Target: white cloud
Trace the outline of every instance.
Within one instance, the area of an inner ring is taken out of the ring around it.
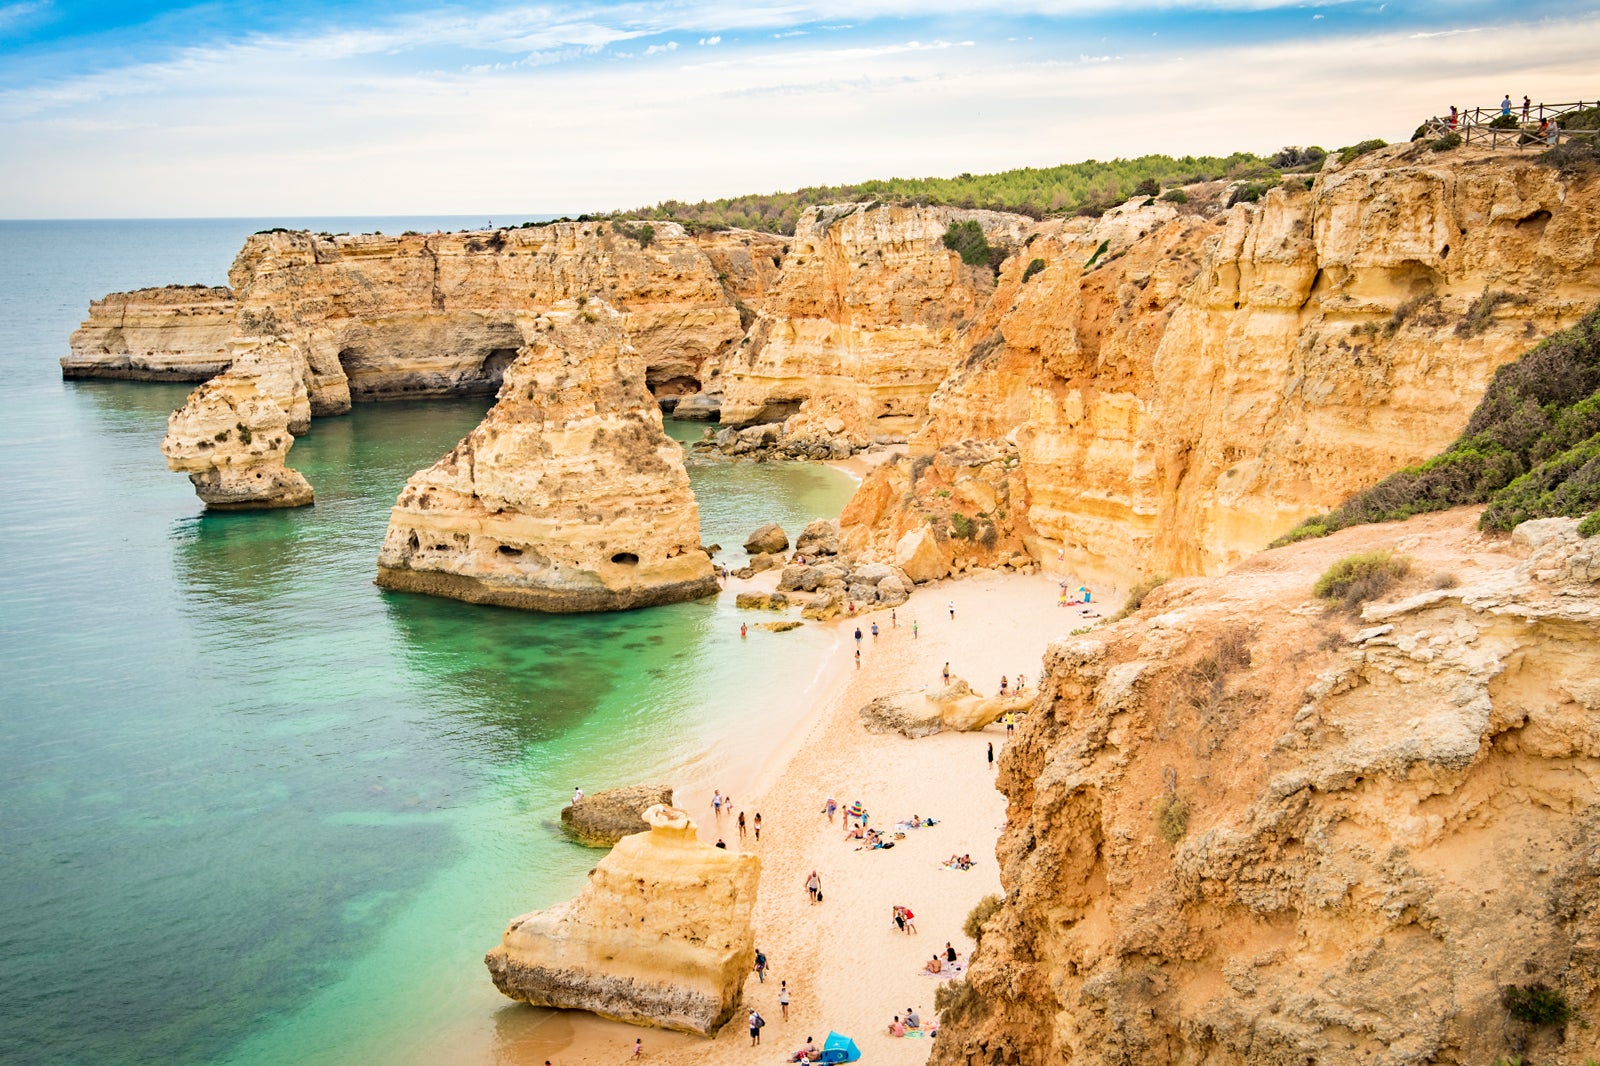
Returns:
[[[648,56],[676,51],[678,47],[677,41],[669,41],[661,45],[650,45],[644,50],[643,55]]]
[[[1042,61],[1022,44],[926,39],[827,49],[819,38],[768,44],[765,35],[694,62],[620,64],[560,61],[564,49],[665,48],[664,31],[589,24],[569,10],[567,28],[541,35],[507,23],[498,41],[583,37],[587,44],[505,50],[506,59],[413,72],[381,57],[404,36],[390,27],[301,44],[260,38],[218,50],[191,49],[165,61],[0,95],[0,141],[18,164],[0,169],[0,202],[12,216],[230,215],[470,211],[581,211],[877,177],[946,174],[1154,152],[1272,151],[1284,143],[1345,144],[1376,135],[1405,137],[1421,118],[1475,99],[1488,79],[1546,99],[1569,98],[1590,72],[1600,17],[1511,26],[1446,40],[1397,34],[1199,50],[1125,54],[1120,62]],[[748,28],[729,7],[701,31],[735,35]],[[954,48],[971,49],[958,64],[949,61]]]
[[[710,37],[704,37],[700,38],[698,43],[702,46],[715,46],[720,44],[722,40],[721,36],[712,36]]]
[[[1420,40],[1451,37],[1466,34],[1480,33],[1483,27],[1472,27],[1433,32],[1421,32],[1410,34],[1409,39]]]
[[[29,0],[29,2],[22,2],[0,5],[0,33],[8,32],[15,25],[26,20],[31,16],[50,7],[50,0]]]

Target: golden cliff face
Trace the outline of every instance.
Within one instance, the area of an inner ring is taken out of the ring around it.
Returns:
[[[998,850],[1005,901],[985,925],[967,980],[940,994],[942,1028],[931,1062],[950,1064],[1300,1063],[1489,1063],[1516,1055],[1531,1061],[1581,1063],[1600,1053],[1594,1028],[1521,1020],[1502,1005],[1502,988],[1545,985],[1585,1019],[1600,1008],[1600,958],[1593,934],[1600,915],[1600,684],[1600,545],[1576,536],[1574,519],[1531,521],[1508,539],[1477,534],[1473,509],[1342,532],[1260,555],[1221,578],[1178,580],[1154,592],[1132,619],[1051,646],[1038,702],[1002,756],[998,784],[1010,802]],[[1310,598],[1316,576],[1345,553],[1391,547],[1414,561],[1411,577],[1356,618]]]
[[[724,361],[722,421],[738,425],[800,417],[788,427],[795,432],[834,421],[826,432],[866,440],[875,435],[902,435],[920,426],[927,415],[927,399],[951,369],[962,324],[985,303],[994,285],[988,266],[967,266],[942,242],[951,222],[973,218],[983,226],[991,244],[1017,244],[1030,221],[1020,216],[984,211],[854,204],[810,209],[801,217],[777,282],[754,304],[760,315],[742,345]]]
[[[1033,556],[1062,561],[1082,578],[1125,585],[1141,573],[1216,574],[1293,526],[1397,468],[1436,453],[1461,430],[1495,369],[1600,301],[1600,184],[1520,159],[1439,156],[1398,145],[1318,176],[1313,189],[1283,187],[1212,220],[1132,203],[1096,222],[1046,223],[1003,271],[994,298],[964,335],[965,359],[930,401],[930,418],[913,449],[935,450],[964,441],[1009,438],[1017,447]],[[882,541],[881,531],[846,531],[854,543]],[[885,530],[905,522],[880,515],[872,520]],[[1022,280],[1035,258],[1044,268]]]
[[[90,304],[89,316],[70,338],[70,355],[60,360],[64,378],[106,378],[159,381],[205,381],[230,366],[229,340],[233,334],[236,307],[231,291],[224,287],[170,285],[165,287],[110,294]]]
[[[682,448],[665,435],[659,409],[645,386],[645,359],[625,342],[619,314],[594,300],[584,310],[566,309],[525,321],[528,342],[506,372],[497,402],[479,426],[434,466],[413,476],[399,496],[379,559],[379,585],[479,602],[559,612],[612,610],[688,600],[715,593],[718,585],[708,556],[700,547],[698,511],[684,466]]]

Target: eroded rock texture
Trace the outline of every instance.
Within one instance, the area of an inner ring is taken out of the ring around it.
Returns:
[[[1600,1003],[1600,545],[1576,537],[1571,519],[1527,523],[1511,541],[1477,534],[1474,510],[1458,510],[1266,552],[1219,579],[1175,581],[1149,596],[1141,613],[1102,631],[1052,645],[1040,699],[1001,758],[999,784],[1010,804],[998,851],[1007,900],[986,926],[966,983],[947,999],[933,1063],[1489,1063],[1514,1054],[1536,1062],[1581,1063],[1600,1052],[1596,1029],[1518,1022],[1501,1006],[1501,987],[1546,985],[1587,1018]],[[1355,618],[1309,599],[1316,576],[1347,552],[1391,547],[1414,560],[1407,582]]]
[[[231,290],[225,287],[172,285],[111,294],[90,304],[89,316],[70,338],[70,355],[60,360],[64,378],[106,378],[159,381],[205,381],[226,369],[232,361],[228,342],[233,335],[236,307]]]
[[[598,864],[578,898],[516,919],[485,960],[497,988],[509,997],[536,1005],[586,1010],[621,1021],[713,1035],[735,1012],[755,955],[752,919],[761,865],[758,856],[735,853],[699,842],[694,826],[682,810],[658,805],[645,812],[652,831],[624,837]]]
[[[1214,218],[1181,213],[1165,202],[1132,201],[1100,219],[1047,222],[1003,267],[993,297],[969,325],[912,450],[942,456],[979,441],[1015,447],[1015,469],[984,474],[1005,517],[1036,559],[1062,559],[1082,578],[1125,585],[1142,573],[1217,574],[1294,525],[1401,466],[1434,454],[1461,431],[1495,369],[1600,302],[1600,181],[1502,155],[1429,153],[1418,146],[1395,146],[1323,171],[1309,190],[1299,178]],[[937,493],[955,488],[948,471],[928,466],[917,476],[887,468],[865,481],[848,542],[890,558],[900,531],[951,508]],[[980,521],[984,501],[973,500],[963,513]]]
[[[555,311],[526,323],[527,345],[507,370],[497,403],[477,428],[434,466],[413,476],[399,496],[379,559],[379,585],[485,603],[561,612],[600,611],[676,602],[711,594],[718,588],[709,557],[700,546],[698,511],[684,466],[682,450],[663,431],[661,415],[646,386],[644,358],[625,341],[619,314],[591,300],[584,310]]]
[[[576,841],[589,847],[603,848],[612,846],[625,836],[650,830],[650,826],[644,819],[644,812],[655,805],[672,805],[673,791],[669,786],[651,785],[633,785],[603,791],[561,808],[560,819],[562,830]]]

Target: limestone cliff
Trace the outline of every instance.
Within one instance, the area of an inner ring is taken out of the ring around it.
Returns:
[[[623,317],[595,300],[583,310],[561,309],[519,325],[529,340],[505,374],[498,401],[479,426],[434,466],[413,476],[399,496],[379,559],[379,585],[479,602],[561,612],[611,610],[681,601],[715,593],[717,584],[709,557],[700,545],[698,511],[684,467],[682,450],[663,430],[661,415],[646,386],[645,360],[623,337]]]
[[[278,338],[242,338],[230,343],[229,369],[191,392],[184,406],[171,414],[161,447],[171,469],[188,474],[198,496],[214,509],[247,509],[303,506],[313,501],[313,489],[302,474],[284,465],[284,458],[292,446],[294,433],[304,433],[310,422],[310,407],[304,383],[304,354]]]
[[[205,381],[226,369],[230,363],[229,340],[233,333],[236,306],[231,291],[224,287],[172,285],[111,294],[90,304],[89,317],[70,337],[70,354],[60,360],[64,378],[110,378],[159,381]]]
[[[984,304],[995,286],[989,266],[968,266],[942,242],[952,221],[979,221],[992,245],[1018,244],[1031,221],[1018,215],[947,208],[849,204],[809,209],[800,220],[777,283],[755,305],[760,314],[737,351],[723,362],[722,421],[735,424],[780,421],[799,415],[790,432],[816,429],[865,441],[876,435],[902,435],[919,427],[926,417],[928,397],[951,370],[960,326]]]
[[[516,918],[485,960],[496,986],[509,997],[540,1006],[582,1009],[621,1021],[713,1035],[735,1012],[755,955],[752,921],[761,864],[758,856],[732,853],[700,842],[685,812],[659,805],[645,812],[652,831],[624,837],[592,872],[579,897],[555,907]]]
[[[1545,1000],[1594,1019],[1600,1001],[1600,544],[1577,538],[1573,519],[1527,522],[1511,539],[1476,533],[1472,509],[1344,532],[1259,555],[1220,578],[1176,581],[1151,594],[1140,613],[1109,628],[1053,644],[1037,705],[1002,756],[998,782],[1010,805],[998,850],[1006,900],[986,924],[966,982],[945,990],[933,1063],[1320,1063],[1491,1063],[1504,1056],[1577,1065],[1600,1054],[1597,1029],[1528,1019],[1503,1005],[1503,989],[1545,988]],[[1316,576],[1345,553],[1391,547],[1413,560],[1411,577],[1355,618],[1310,598]]]
[[[1503,155],[1460,152],[1439,155],[1402,144],[1323,170],[1308,190],[1299,178],[1211,219],[1159,202],[1132,201],[1101,219],[1043,223],[1003,268],[993,297],[963,333],[957,366],[929,402],[929,418],[912,449],[931,454],[975,440],[1015,447],[1017,464],[956,474],[984,480],[1035,559],[1061,560],[1082,578],[1123,585],[1142,573],[1213,574],[1401,465],[1428,457],[1460,432],[1495,368],[1600,302],[1600,181]],[[847,519],[846,541],[887,558],[927,511],[941,516],[958,456],[946,469],[885,470],[865,483]]]

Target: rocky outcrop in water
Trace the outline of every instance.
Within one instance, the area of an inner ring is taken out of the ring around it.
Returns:
[[[645,812],[652,831],[624,837],[597,865],[576,899],[512,920],[501,942],[484,959],[497,988],[508,996],[534,1005],[584,1010],[622,1021],[713,1036],[736,1010],[755,955],[752,921],[761,863],[757,856],[732,852],[702,843],[684,811],[658,805]]]
[[[1355,1064],[1523,1061],[1580,1063],[1600,1053],[1600,1037],[1577,1021],[1600,1010],[1600,642],[1600,547],[1563,518],[1525,524],[1509,539],[1476,533],[1474,510],[1361,528],[1259,555],[1219,579],[1174,581],[1148,596],[1140,614],[1099,631],[1053,644],[1039,700],[1002,756],[998,783],[1010,805],[998,851],[1006,900],[985,926],[966,981],[941,994],[942,1026],[934,1064],[1195,1062]],[[1354,617],[1311,598],[1317,576],[1347,553],[1391,548],[1412,560],[1410,577]],[[1543,998],[1545,1013],[1507,1010],[1505,988]]]
[[[70,337],[70,355],[61,359],[63,378],[105,378],[156,381],[204,381],[224,371],[232,361],[229,341],[234,332],[236,306],[230,289],[197,285],[173,285],[112,294],[90,303],[89,317]]]
[[[602,791],[562,808],[560,815],[561,827],[566,834],[585,846],[600,848],[613,846],[624,836],[647,831],[651,828],[643,813],[655,805],[671,806],[674,791],[668,786],[635,785]]]
[[[434,466],[413,476],[399,496],[379,559],[379,585],[484,603],[560,612],[613,610],[682,601],[716,593],[718,587],[709,557],[700,545],[698,511],[683,464],[683,450],[663,432],[661,414],[646,388],[644,360],[625,340],[618,314],[591,300],[585,308],[552,312],[526,323],[527,344],[507,370],[498,401],[477,428]]]
[[[313,489],[301,473],[285,466],[284,459],[293,444],[293,433],[304,433],[310,422],[310,407],[302,376],[304,361],[300,353],[281,340],[253,338],[233,343],[230,369],[192,391],[184,406],[171,414],[161,447],[170,468],[188,474],[198,496],[214,510],[295,507],[313,503]]]

